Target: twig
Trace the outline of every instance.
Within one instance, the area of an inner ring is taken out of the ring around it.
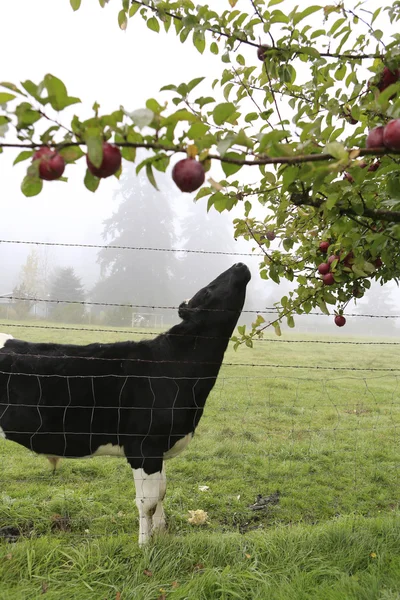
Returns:
[[[274,157],[266,157],[250,159],[236,159],[229,157],[212,154],[208,154],[207,158],[231,164],[252,166],[274,164],[286,164],[290,165],[311,162],[322,162],[338,159],[327,153],[320,154],[314,154]],[[161,150],[166,152],[183,153],[187,152],[186,146],[180,145],[167,146],[157,143],[148,142],[144,143],[122,142],[115,142],[114,144],[119,147],[125,147]],[[33,149],[47,146],[59,149],[68,147],[85,145],[85,142],[79,141],[80,142],[51,143],[47,144],[37,143],[0,143],[0,148],[18,148]],[[390,150],[384,147],[378,148],[346,149],[349,153],[356,149],[359,156],[383,156],[389,154],[400,154],[400,150]]]
[[[320,52],[318,56],[333,58],[352,60],[375,59],[381,59],[383,55],[379,54],[342,54],[327,52]],[[241,42],[256,48],[260,45],[245,38],[241,37],[232,33],[229,34],[212,27],[208,28],[206,27],[204,30],[223,37],[229,38],[233,38]],[[159,15],[160,11],[155,7],[144,3],[139,0],[132,0],[132,3],[142,6],[146,9],[149,9]],[[182,16],[167,11],[163,11],[162,14],[181,21],[184,20]],[[302,53],[298,51],[294,51],[296,56]],[[271,50],[279,50],[279,47],[275,47]],[[285,48],[285,51],[290,51],[290,48]]]
[[[376,220],[387,221],[400,222],[400,211],[394,211],[383,209],[375,209],[375,210],[365,207],[362,215]],[[301,198],[297,197],[294,204],[298,206],[304,205],[311,206],[315,208],[320,208],[324,203],[326,201],[322,199],[318,200],[314,200],[305,197]],[[342,215],[351,216],[359,216],[351,207],[345,208],[339,207],[338,210]]]

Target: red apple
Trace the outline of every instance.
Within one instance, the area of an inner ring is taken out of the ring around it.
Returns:
[[[379,257],[373,262],[375,263],[373,263],[376,268],[380,268],[383,264],[383,263],[380,257]]]
[[[266,232],[266,237],[269,241],[273,241],[276,237],[276,235],[274,231],[272,230],[270,230]]]
[[[327,263],[321,263],[317,268],[319,273],[322,275],[329,273],[330,269],[330,265]]]
[[[340,257],[337,255],[332,255],[328,258],[327,262],[330,266],[335,260],[337,260],[339,261]]]
[[[343,327],[345,325],[346,321],[345,317],[342,315],[336,315],[334,320],[335,324],[339,327]]]
[[[384,126],[378,126],[369,131],[366,142],[366,148],[373,148],[382,147],[384,144],[383,135],[384,137]]]
[[[333,285],[335,282],[334,277],[332,273],[328,273],[322,276],[322,280],[324,285]]]
[[[363,290],[361,288],[355,287],[352,292],[353,296],[353,297],[357,298],[361,298],[364,294]]]
[[[400,70],[396,68],[393,72],[387,67],[385,67],[382,72],[379,81],[377,85],[378,89],[382,92],[383,91],[392,84],[396,83],[400,76]]]
[[[385,126],[383,134],[383,144],[388,148],[392,150],[400,150],[400,119],[393,119]]]
[[[267,53],[267,52],[270,48],[270,46],[265,44],[263,45],[258,46],[257,51],[257,56],[260,61],[264,61],[266,57]]]
[[[368,171],[369,172],[374,172],[379,168],[381,164],[380,160],[377,160],[369,166]]]
[[[348,267],[352,266],[351,265],[354,261],[354,255],[353,251],[351,251],[344,257],[343,262],[344,266]]]
[[[350,173],[346,172],[347,173],[344,173],[343,179],[344,179],[350,182],[350,183],[354,183],[354,179],[352,175]]]
[[[35,152],[33,156],[32,160],[37,160],[46,155],[52,155],[55,151],[47,146],[43,146],[36,151]]]
[[[88,156],[86,157],[88,169],[92,174],[99,178],[106,178],[116,173],[120,169],[121,165],[121,153],[118,147],[107,142],[103,142],[103,156],[101,164],[99,167],[95,167],[91,162]]]
[[[326,253],[329,247],[330,243],[331,242],[325,241],[321,241],[319,245],[319,250],[324,253]]]
[[[192,192],[196,190],[204,183],[205,177],[204,169],[202,164],[193,158],[186,158],[176,163],[172,171],[172,178],[179,189],[183,192]]]
[[[38,170],[40,179],[49,181],[59,179],[63,174],[65,167],[65,162],[63,157],[54,150],[48,147],[42,147],[34,153],[33,160],[40,160]]]

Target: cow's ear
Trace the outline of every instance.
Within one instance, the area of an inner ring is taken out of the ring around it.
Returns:
[[[179,317],[183,320],[188,320],[189,317],[192,311],[190,310],[188,306],[187,301],[183,301],[179,306],[178,311]]]

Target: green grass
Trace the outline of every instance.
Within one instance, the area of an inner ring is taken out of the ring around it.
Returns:
[[[400,368],[400,346],[285,343],[272,341],[257,343],[254,349],[229,350],[222,370],[192,443],[181,456],[167,463],[168,489],[165,504],[169,526],[168,534],[156,540],[143,553],[136,545],[138,526],[131,470],[122,459],[102,458],[62,462],[54,477],[46,460],[10,442],[0,442],[0,527],[17,526],[23,534],[16,543],[0,542],[0,599],[37,598],[45,585],[47,598],[114,599],[119,591],[122,599],[190,598],[197,599],[260,598],[400,599],[400,529],[399,508],[400,402],[398,396],[398,372],[368,370]],[[83,343],[131,338],[129,333],[28,329],[7,327],[7,333],[30,340]],[[258,512],[249,508],[258,494],[269,495],[279,489],[280,502]],[[197,528],[187,522],[188,510],[202,509],[208,512],[208,524]],[[314,366],[367,369],[363,371],[315,370]],[[296,341],[316,338],[292,334],[283,338]],[[325,342],[347,339],[341,336],[317,338]],[[282,365],[246,367],[240,363]],[[305,369],[293,369],[284,365],[302,365]],[[210,486],[208,491],[200,492],[200,485]],[[145,568],[153,572],[150,577],[143,574]]]

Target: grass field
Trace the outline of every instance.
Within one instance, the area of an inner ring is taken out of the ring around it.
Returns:
[[[8,442],[0,442],[0,527],[16,527],[20,534],[15,542],[0,540],[0,599],[26,600],[46,594],[48,599],[136,600],[231,599],[400,599],[400,474],[400,401],[399,394],[400,344],[326,344],[346,339],[341,331],[340,337],[323,337],[287,335],[282,343],[274,336],[250,349],[229,350],[217,384],[207,402],[205,413],[192,443],[180,457],[167,463],[168,489],[165,504],[170,531],[141,552],[137,546],[138,523],[131,470],[122,459],[102,458],[62,462],[54,477],[46,460]],[[19,328],[8,326],[7,333],[30,340],[84,343],[132,338],[129,333]],[[188,522],[188,510],[202,509],[208,513],[208,524],[196,527]],[[250,510],[258,494],[271,499],[262,510]],[[346,341],[369,342],[366,337]]]

